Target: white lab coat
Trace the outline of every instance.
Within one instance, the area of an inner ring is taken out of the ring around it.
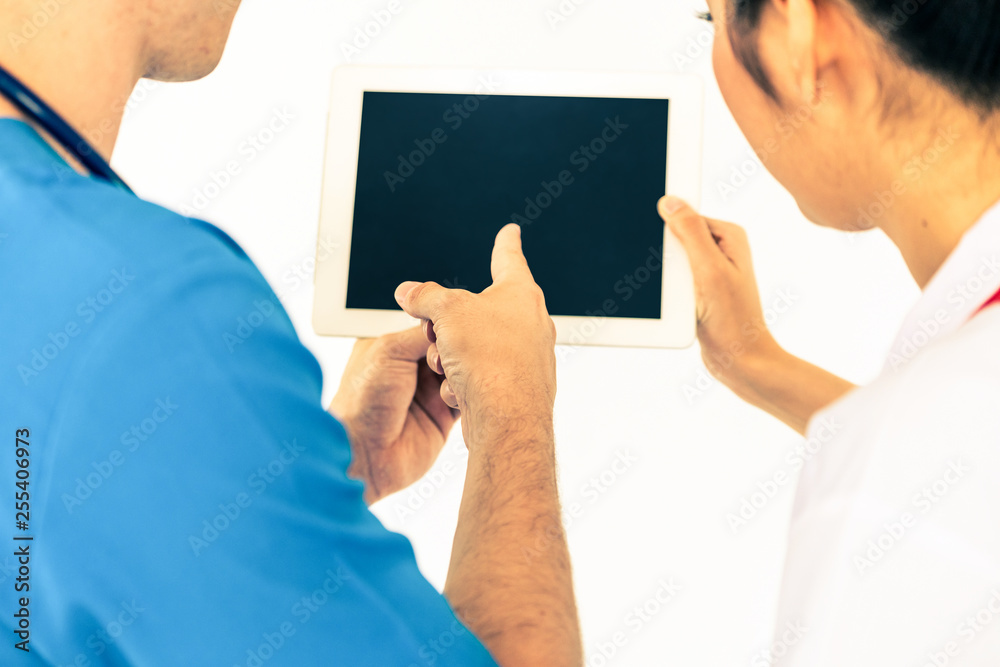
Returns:
[[[785,667],[891,667],[1000,666],[1000,304],[976,313],[1000,288],[1000,204],[970,230],[924,291],[922,298],[908,316],[878,380],[856,390],[814,416],[807,435],[808,447],[817,452],[802,469],[794,505],[771,663]]]

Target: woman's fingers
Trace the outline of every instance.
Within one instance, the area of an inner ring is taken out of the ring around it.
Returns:
[[[752,266],[751,256],[748,238],[744,228],[734,223],[705,218],[704,219],[719,248],[735,267],[741,271],[751,270]]]
[[[702,216],[683,201],[672,197],[663,197],[658,204],[658,211],[665,222],[681,243],[689,257],[696,280],[700,285],[704,284],[721,269],[727,269],[730,265],[741,272],[752,271],[751,253],[745,230],[739,225]]]
[[[684,247],[691,261],[693,267],[716,266],[720,258],[720,250],[706,219],[681,200],[673,197],[663,197],[658,204],[658,211],[661,217]]]

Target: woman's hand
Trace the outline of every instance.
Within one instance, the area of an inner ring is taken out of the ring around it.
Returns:
[[[750,249],[745,231],[737,225],[703,217],[678,198],[664,197],[658,204],[658,212],[687,251],[693,270],[697,302],[698,334],[704,362],[711,373],[743,399],[773,415],[801,433],[805,433],[812,415],[854,388],[852,384],[788,353],[780,347],[766,327],[752,264]]]
[[[703,217],[681,200],[665,196],[658,204],[658,212],[687,251],[694,274],[697,304],[698,332],[704,363],[713,375],[740,395],[744,395],[753,379],[747,376],[750,369],[764,360],[778,356],[782,351],[767,329],[754,273],[749,245],[745,230],[737,225]]]

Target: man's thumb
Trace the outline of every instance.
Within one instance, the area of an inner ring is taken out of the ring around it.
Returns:
[[[389,359],[404,361],[418,361],[426,355],[430,343],[421,326],[417,326],[400,332],[386,335],[383,340],[383,351]]]

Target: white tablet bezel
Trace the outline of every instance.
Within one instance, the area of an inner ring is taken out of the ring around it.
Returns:
[[[346,308],[347,290],[364,92],[395,92],[518,95],[647,99],[670,99],[666,191],[698,207],[701,190],[702,85],[698,77],[668,74],[469,70],[345,66],[334,71],[324,170],[315,279],[313,326],[318,335],[361,337],[373,337],[407,328],[416,322],[403,312]],[[559,344],[640,347],[681,348],[692,345],[695,335],[695,297],[689,261],[676,238],[665,229],[661,318],[657,320],[639,319],[554,316]]]

